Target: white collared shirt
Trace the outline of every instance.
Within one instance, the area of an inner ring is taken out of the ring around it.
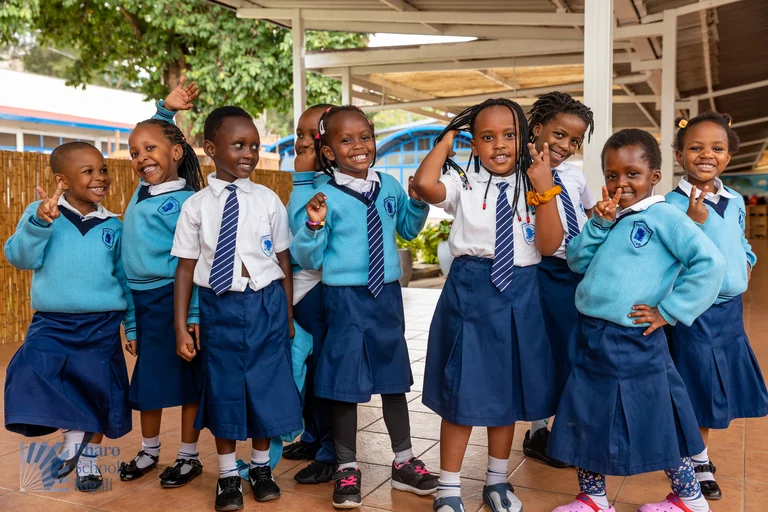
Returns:
[[[183,189],[186,185],[186,180],[183,178],[178,178],[178,179],[162,183],[155,185],[153,185],[143,180],[139,180],[141,185],[149,187],[149,195],[154,196],[166,193],[172,192]]]
[[[577,166],[564,162],[554,169],[560,178],[568,194],[573,205],[580,232],[589,219],[586,214],[586,210],[592,209],[596,205],[596,200],[587,186],[583,172]],[[564,233],[563,242],[554,255],[562,259],[566,259],[566,251],[565,238],[568,234],[567,220],[562,202],[562,195],[557,196],[557,204],[560,218],[562,222]]]
[[[441,208],[455,217],[449,238],[449,246],[453,256],[458,257],[466,255],[489,258],[493,258],[495,251],[496,229],[496,205],[499,192],[496,184],[502,181],[509,183],[506,193],[511,207],[514,201],[515,175],[504,178],[491,175],[482,167],[479,173],[471,171],[466,174],[473,189],[464,189],[460,179],[456,172],[452,171],[439,179],[446,187],[446,200],[434,206]],[[524,192],[521,187],[514,223],[514,265],[521,267],[537,264],[541,261],[541,256],[534,244],[535,216],[529,215],[530,223],[526,217],[526,206]],[[491,182],[486,199],[486,210],[482,209],[489,178]],[[518,220],[518,214],[523,221]]]
[[[640,212],[645,210],[654,204],[661,202],[665,202],[665,197],[662,195],[653,195],[634,204],[629,207],[618,210],[616,216],[617,220],[623,216],[631,212]]]
[[[334,179],[338,185],[345,186],[358,193],[362,194],[372,191],[376,183],[381,183],[378,174],[373,169],[369,169],[365,179],[359,179],[343,173],[338,170],[334,170]]]
[[[233,183],[236,187],[239,209],[232,291],[243,292],[248,286],[256,292],[274,281],[285,277],[278,263],[276,254],[288,249],[292,240],[286,210],[279,198],[273,191],[248,179],[237,179]],[[208,178],[208,186],[190,197],[183,205],[177,225],[171,254],[178,257],[197,260],[193,281],[199,286],[210,288],[209,280],[219,234],[224,207],[230,192],[225,188],[229,183],[215,178],[214,172]],[[250,275],[250,279],[242,275],[243,264]]]
[[[58,198],[57,204],[64,207],[80,216],[81,220],[85,221],[92,218],[105,219],[112,217],[119,217],[120,215],[111,212],[99,203],[96,203],[96,210],[87,214],[84,216],[66,200],[64,193]]]
[[[722,196],[723,197],[730,199],[737,197],[727,190],[722,182],[719,178],[715,178],[714,183],[716,189],[716,193],[708,192],[706,194],[705,199],[717,204]],[[687,180],[687,176],[683,176],[677,186],[689,197],[692,189],[692,184]],[[702,190],[698,189],[695,197],[698,198]]]

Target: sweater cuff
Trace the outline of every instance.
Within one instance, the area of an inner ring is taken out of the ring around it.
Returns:
[[[154,117],[168,122],[173,124],[176,111],[169,110],[164,107],[164,100],[159,100],[156,104],[156,113]]]
[[[663,307],[664,306],[658,305],[657,308],[662,317],[663,317],[668,324],[672,326],[676,325],[677,321],[677,319],[670,315]]]
[[[312,186],[314,181],[315,171],[308,171],[304,172],[292,172],[292,181],[294,186],[308,185]]]
[[[603,230],[607,230],[611,228],[615,221],[609,221],[601,217],[594,215],[591,220],[597,228]]]
[[[413,206],[417,208],[422,209],[426,208],[429,204],[422,200],[416,200],[409,196],[409,200]]]
[[[47,228],[49,227],[53,224],[49,222],[42,219],[38,217],[36,213],[30,216],[30,223],[34,225],[35,226],[42,228]]]
[[[308,234],[312,239],[316,239],[319,235],[325,231],[325,226],[323,226],[316,230],[311,229],[307,224],[306,220],[304,223],[304,228]]]

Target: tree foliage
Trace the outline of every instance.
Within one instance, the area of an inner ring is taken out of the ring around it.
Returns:
[[[201,0],[101,0],[0,0],[0,43],[13,45],[32,34],[40,46],[72,49],[73,61],[60,72],[70,85],[84,86],[97,77],[115,77],[152,99],[163,98],[184,74],[200,84],[201,96],[185,125],[195,133],[200,132],[205,115],[215,107],[228,104],[238,105],[255,116],[267,108],[287,113],[292,105],[292,68],[290,31],[268,23],[236,18],[233,12]],[[307,32],[307,50],[362,47],[366,37],[358,34]],[[340,100],[340,87],[334,80],[310,74],[307,81],[308,103]]]

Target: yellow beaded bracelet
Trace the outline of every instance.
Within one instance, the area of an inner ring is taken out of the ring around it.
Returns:
[[[561,186],[555,186],[544,193],[540,194],[534,191],[528,192],[526,196],[528,206],[538,206],[546,203],[550,201],[555,197],[561,194],[562,190]]]

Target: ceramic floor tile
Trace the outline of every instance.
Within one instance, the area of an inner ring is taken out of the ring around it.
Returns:
[[[711,430],[709,436],[709,443],[708,452],[710,459],[715,465],[717,469],[717,477],[734,478],[741,480],[744,478],[744,445],[745,431],[743,426],[737,426],[731,425],[727,430]]]
[[[36,496],[22,492],[13,492],[0,496],[0,510],[38,511],[53,512],[85,512],[90,508],[47,497],[42,497]],[[57,495],[64,493],[56,493]]]
[[[373,464],[387,465],[394,459],[390,440],[388,434],[363,431],[359,431],[357,437],[357,458],[359,462],[365,462]],[[431,440],[412,438],[413,453],[418,457],[431,448],[437,442]]]
[[[576,496],[579,492],[578,479],[574,468],[559,469],[553,468],[537,460],[526,458],[512,474],[509,480],[515,488],[522,487]],[[609,500],[615,500],[624,478],[608,476],[606,480],[607,495]]]
[[[478,480],[484,481],[487,469],[487,448],[476,445],[468,445],[465,455],[461,473],[463,478]],[[421,456],[421,459],[431,471],[437,473],[440,466],[440,445],[438,443]],[[518,468],[525,458],[521,452],[512,451],[510,455],[508,470],[509,475]]]
[[[768,451],[747,450],[746,455],[746,459],[745,478],[747,482],[756,482],[768,484]]]
[[[746,512],[765,512],[768,504],[768,484],[752,482],[747,482],[746,485],[747,492],[746,493]]]
[[[400,512],[426,512],[432,509],[433,496],[417,496],[411,493],[394,490],[388,485],[382,485],[363,500],[364,504],[375,508]],[[483,482],[467,479],[462,479],[462,495],[466,512],[476,512],[482,505],[482,492]]]

